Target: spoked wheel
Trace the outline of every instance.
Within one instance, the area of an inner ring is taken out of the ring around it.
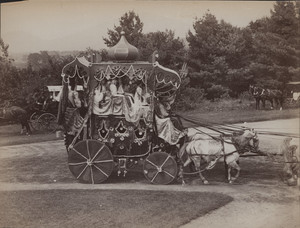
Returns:
[[[34,130],[38,130],[38,122],[39,114],[38,112],[35,112],[30,116],[30,120],[29,118],[31,126]]]
[[[81,141],[74,145],[74,147],[69,150],[68,158],[68,162],[69,168],[71,172],[80,182],[93,184],[97,184],[102,182],[106,180],[111,174],[114,168],[114,164],[113,157],[111,153],[109,148],[104,144],[96,140],[89,139],[87,140]]]
[[[145,176],[151,183],[156,184],[165,185],[170,183],[177,177],[178,167],[177,169],[177,164],[174,158],[168,154],[164,152],[155,152],[151,154],[145,159],[143,170],[144,168],[144,174]]]
[[[37,122],[38,126],[37,125],[38,130],[51,133],[55,131],[58,127],[57,121],[56,120],[56,116],[50,113],[44,113],[38,118]]]

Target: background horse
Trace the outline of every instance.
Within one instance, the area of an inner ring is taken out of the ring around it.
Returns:
[[[258,110],[260,105],[261,97],[260,97],[262,90],[261,88],[261,92],[259,87],[256,87],[252,85],[250,85],[249,88],[249,93],[255,98],[256,104],[256,109]]]
[[[10,106],[12,107],[8,107],[0,108],[0,118],[7,120],[18,121],[22,126],[22,131],[20,132],[23,132],[26,127],[26,134],[31,134],[31,131],[30,126],[28,120],[29,116],[26,110],[20,107],[16,106]]]
[[[270,91],[263,88],[256,86],[250,85],[249,88],[249,93],[255,98],[256,102],[256,108],[257,110],[260,109],[260,101],[262,104],[264,109],[265,107],[266,101],[269,101],[272,109],[274,108],[273,103],[274,98],[275,94],[275,93],[271,95],[272,94],[267,91]],[[276,98],[276,104],[278,100]]]
[[[275,108],[273,106],[273,100],[276,104],[276,107],[280,107],[280,110],[282,110],[282,107],[284,99],[283,92],[279,90],[263,89],[261,96],[270,101],[272,105],[271,108],[271,109]]]
[[[181,162],[180,169],[180,178],[182,178],[182,184],[184,184],[183,173],[183,168],[192,163],[193,163],[196,169],[199,173],[200,178],[204,184],[208,184],[208,181],[203,177],[202,172],[205,170],[213,168],[217,162],[220,158],[224,158],[225,163],[228,165],[228,169],[227,174],[229,183],[231,183],[238,178],[240,172],[240,168],[238,164],[238,160],[241,153],[243,153],[250,148],[255,151],[259,150],[258,149],[259,141],[255,132],[249,130],[245,130],[240,134],[234,134],[227,140],[221,138],[203,137],[205,138],[194,139],[184,144],[181,148],[179,152],[179,157]],[[201,171],[201,163],[208,163],[208,166]],[[231,170],[237,170],[236,174],[233,178],[231,175]]]

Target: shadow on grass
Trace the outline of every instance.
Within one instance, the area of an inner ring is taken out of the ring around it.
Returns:
[[[135,190],[48,190],[46,191],[30,191],[8,192],[0,192],[0,227],[62,227],[66,228],[71,227],[120,227],[127,228],[138,227],[165,228],[178,227],[198,217],[205,215],[211,211],[223,206],[232,201],[232,197],[223,194],[203,192],[199,193],[191,192],[140,191]]]

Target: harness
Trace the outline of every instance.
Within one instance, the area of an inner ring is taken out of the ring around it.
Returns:
[[[182,174],[188,175],[192,175],[201,173],[207,170],[214,168],[218,161],[222,158],[226,158],[226,157],[231,155],[235,153],[239,153],[240,155],[240,151],[244,151],[245,148],[238,149],[236,143],[225,141],[223,137],[221,136],[220,138],[214,137],[215,140],[221,141],[222,147],[222,154],[219,156],[214,160],[214,164],[211,166],[209,166],[209,165],[204,168],[194,172],[182,172]],[[237,149],[231,152],[225,154],[225,143],[233,145]],[[194,150],[195,153],[188,155],[192,157],[201,156],[200,154],[196,154],[196,150],[195,152]],[[207,154],[209,155],[204,155],[207,156],[214,156],[216,155],[211,155]]]

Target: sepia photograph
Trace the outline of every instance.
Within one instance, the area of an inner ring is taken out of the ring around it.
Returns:
[[[282,1],[120,0],[0,0],[0,228],[62,228],[85,227],[116,228],[280,228],[285,227],[296,228],[300,227],[300,66],[300,1]]]

